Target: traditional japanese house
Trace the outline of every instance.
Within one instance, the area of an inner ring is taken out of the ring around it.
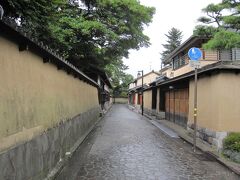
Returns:
[[[86,74],[96,82],[99,86],[100,87],[99,92],[99,103],[101,106],[102,110],[105,110],[109,108],[112,102],[111,103],[111,98],[110,89],[112,89],[112,86],[109,78],[106,73],[106,72],[95,67],[92,66],[86,70],[85,71]]]
[[[129,84],[129,89],[128,93],[129,99],[129,104],[130,104],[139,108],[140,108],[140,105],[142,105],[142,84],[144,89],[148,88],[150,83],[152,83],[160,74],[160,73],[152,71],[142,76],[138,76],[133,82]]]
[[[189,59],[187,53],[191,47],[197,47],[202,49],[201,67],[198,71],[198,92],[197,96],[198,100],[198,108],[197,119],[198,133],[199,137],[220,149],[222,145],[222,139],[226,136],[228,132],[235,132],[240,131],[240,103],[236,100],[240,98],[240,49],[236,48],[225,50],[219,50],[209,51],[201,48],[203,43],[207,42],[208,39],[194,36],[192,36],[167,57],[167,61],[172,62],[172,69],[169,78],[164,81],[158,82],[151,87],[152,91],[157,87],[157,99],[152,101],[151,103],[157,102],[156,109],[157,116],[160,118],[165,119],[191,130],[193,126],[193,113],[194,79],[194,73],[193,68],[189,66]],[[146,97],[148,92],[150,91],[146,91]]]

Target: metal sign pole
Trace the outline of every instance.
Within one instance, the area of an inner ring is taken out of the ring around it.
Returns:
[[[198,48],[193,47],[188,51],[188,55],[191,60],[189,63],[191,67],[193,67],[195,69],[195,73],[194,88],[194,129],[193,146],[193,151],[196,152],[196,147],[197,131],[197,78],[198,80],[197,73],[197,69],[200,68],[200,63],[199,59],[202,57],[202,53],[200,49]]]
[[[194,89],[194,144],[193,151],[196,152],[196,144],[197,128],[197,68],[195,68],[195,74]]]

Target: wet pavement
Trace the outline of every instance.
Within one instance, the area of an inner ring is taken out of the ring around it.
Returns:
[[[128,109],[126,105],[114,105],[110,111],[106,114],[105,118],[101,120],[73,155],[56,180],[83,180],[87,179],[98,180],[103,180],[107,179],[112,180],[193,180],[234,180],[240,179],[240,177],[236,175],[223,166],[216,162],[214,159],[203,156],[202,152],[197,152],[197,155],[192,152],[191,145],[185,143],[182,139],[169,136],[151,123],[144,117]]]

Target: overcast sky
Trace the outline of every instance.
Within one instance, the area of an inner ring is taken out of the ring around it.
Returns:
[[[142,48],[138,51],[131,50],[130,54],[128,59],[124,59],[124,63],[130,68],[126,72],[136,77],[138,70],[144,70],[144,75],[152,70],[159,71],[161,64],[160,59],[160,53],[163,49],[162,46],[166,41],[165,34],[173,27],[177,28],[183,32],[183,42],[191,36],[194,28],[197,24],[197,19],[204,14],[200,11],[209,4],[212,3],[218,3],[222,0],[140,0],[141,3],[147,6],[156,7],[156,12],[153,18],[153,22],[144,30],[145,34],[149,36],[151,40],[151,46],[147,48]]]

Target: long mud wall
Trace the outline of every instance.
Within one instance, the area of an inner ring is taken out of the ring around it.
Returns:
[[[28,50],[20,51],[18,44],[0,36],[0,129],[0,179],[41,179],[61,160],[62,156],[81,140],[94,124],[98,118],[99,113],[98,94],[97,88],[68,74],[62,70],[58,70],[55,65],[48,63],[43,63],[42,57]]]

